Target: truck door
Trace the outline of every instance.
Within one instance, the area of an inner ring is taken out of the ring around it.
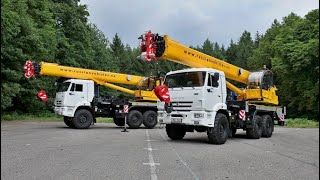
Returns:
[[[88,87],[84,85],[86,84],[78,83],[72,83],[71,88],[69,93],[70,97],[70,100],[72,100],[74,105],[80,102],[85,101],[87,100],[87,96],[86,89]]]
[[[216,72],[217,73],[208,73],[207,76],[207,85],[204,92],[205,105],[207,110],[212,110],[215,104],[222,102],[222,96],[220,78],[220,74]]]

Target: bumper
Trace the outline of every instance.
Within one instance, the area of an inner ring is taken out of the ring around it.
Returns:
[[[69,107],[55,107],[54,110],[55,113],[62,116],[74,117],[74,113],[73,108]]]
[[[158,111],[158,122],[161,124],[180,124],[191,125],[200,126],[213,127],[214,125],[214,120],[216,113],[216,112],[197,111],[183,112],[177,112],[173,111],[172,113],[168,114],[164,111]]]

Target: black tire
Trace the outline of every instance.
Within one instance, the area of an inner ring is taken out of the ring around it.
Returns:
[[[280,126],[284,126],[285,124],[285,122],[283,121],[279,121],[278,119],[278,125]]]
[[[72,121],[72,117],[70,117],[64,116],[64,122],[67,126],[71,128],[75,128],[75,127]]]
[[[273,128],[274,126],[273,121],[270,115],[263,115],[261,116],[262,122],[262,137],[271,137],[273,132]]]
[[[262,133],[262,120],[260,116],[259,115],[255,115],[253,119],[252,120],[252,128],[248,128],[246,131],[247,137],[253,139],[259,139],[261,137]]]
[[[166,127],[166,131],[169,138],[173,140],[179,140],[183,139],[184,135],[185,137],[186,131],[186,127],[185,125],[171,124],[167,124]]]
[[[237,131],[238,130],[234,127],[232,127],[231,129],[232,133],[231,131],[232,135],[232,137],[234,137]]]
[[[114,123],[118,126],[124,126],[125,122],[125,119],[123,118],[116,118],[114,117],[113,119]]]
[[[143,123],[145,127],[151,129],[157,125],[157,113],[155,111],[150,110],[146,111],[143,115]]]
[[[227,141],[229,130],[229,125],[227,117],[223,114],[221,113],[217,113],[215,118],[214,127],[210,128],[208,128],[207,132],[209,143],[214,144],[223,144]]]
[[[76,129],[88,129],[92,123],[93,121],[93,117],[91,112],[85,109],[79,109],[81,110],[77,110],[74,117],[72,121]]]
[[[137,110],[133,110],[129,112],[127,120],[127,123],[130,128],[135,129],[139,128],[143,122],[143,117],[141,112]]]

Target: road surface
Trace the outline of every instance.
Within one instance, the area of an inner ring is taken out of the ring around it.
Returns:
[[[207,133],[187,133],[184,139],[180,141],[173,141],[168,138],[164,128],[146,129],[128,129],[130,132],[121,132],[122,128],[118,127],[111,123],[99,123],[86,130],[79,130],[67,128],[63,122],[15,122],[1,122],[1,179],[8,180],[37,180],[52,179],[56,180],[73,179],[113,179],[125,180],[129,179],[146,180],[173,180],[177,179],[190,180],[233,179],[253,180],[260,179],[289,179],[319,179],[319,129],[276,128],[272,138],[263,138],[255,140],[245,138],[245,132],[240,130],[234,138],[230,139],[223,145],[217,145],[207,144]]]

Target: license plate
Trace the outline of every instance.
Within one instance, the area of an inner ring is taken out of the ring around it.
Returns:
[[[174,123],[182,123],[182,118],[174,118],[174,120],[173,118],[171,122]]]

